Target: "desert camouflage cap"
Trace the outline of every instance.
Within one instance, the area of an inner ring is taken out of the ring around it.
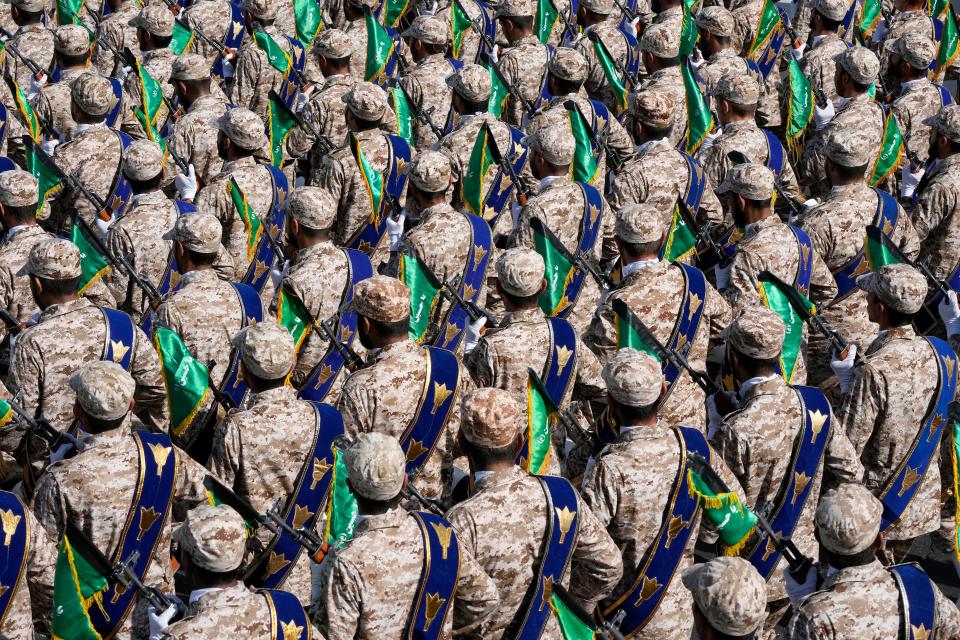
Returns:
[[[109,421],[116,420],[127,414],[133,401],[136,384],[130,374],[120,365],[112,361],[105,360],[88,363],[70,377],[69,385],[75,391],[77,401],[87,415],[98,420]]]
[[[731,348],[742,354],[751,358],[768,360],[776,358],[780,355],[786,331],[785,324],[778,314],[765,307],[756,305],[745,307],[724,331],[723,335]]]
[[[828,128],[824,141],[824,152],[829,159],[838,165],[846,167],[858,167],[867,165],[873,160],[876,154],[876,148],[872,145],[868,136],[864,136],[860,131],[844,127]]]
[[[286,199],[284,207],[285,211],[290,217],[309,229],[320,230],[330,229],[334,223],[338,204],[329,192],[319,187],[305,186],[294,189]]]
[[[464,64],[462,68],[447,78],[448,85],[452,87],[453,91],[469,102],[476,103],[488,101],[492,87],[492,80],[489,71],[480,65],[472,64]]]
[[[821,544],[830,552],[840,555],[854,555],[869,548],[874,542],[879,534],[883,510],[883,504],[867,488],[860,484],[847,483],[825,492],[821,497],[815,513],[815,523]]]
[[[315,38],[313,47],[317,54],[326,58],[333,59],[345,59],[351,57],[353,50],[353,40],[340,29],[322,29]]]
[[[174,19],[173,15],[165,5],[161,4],[154,4],[143,7],[137,15],[129,21],[129,26],[140,28],[149,33],[161,37],[167,37],[173,35]]]
[[[187,53],[175,59],[172,65],[171,80],[192,81],[205,79],[210,77],[211,73],[211,66],[203,56],[191,53]]]
[[[929,38],[919,33],[912,32],[895,39],[887,39],[885,46],[886,50],[898,55],[902,60],[915,69],[922,70],[927,69],[937,53],[937,45]]]
[[[449,28],[447,22],[435,16],[422,15],[416,17],[407,29],[402,32],[402,37],[408,37],[425,43],[437,45],[442,45],[447,43],[449,39]]]
[[[960,105],[954,104],[944,106],[933,116],[924,120],[923,123],[931,127],[951,141],[956,143],[960,143]]]
[[[52,280],[67,280],[80,277],[82,273],[80,252],[77,246],[68,240],[56,238],[51,238],[40,242],[33,246],[23,267],[19,270],[18,275],[32,275],[40,278]]]
[[[350,91],[343,95],[341,99],[355,116],[361,120],[371,122],[379,121],[383,116],[388,106],[386,93],[377,85],[367,82],[357,82]]]
[[[406,475],[405,471],[406,457],[398,441],[392,437],[378,432],[360,433],[344,454],[343,458],[352,489],[363,497],[372,500],[384,501],[392,499],[400,493]]]
[[[721,556],[704,563],[694,565],[685,570],[682,575],[683,584],[690,591],[697,606],[712,628],[721,633],[732,636],[745,636],[759,629],[766,617],[767,594],[765,581],[749,561],[740,557]]]
[[[38,202],[38,181],[31,173],[17,169],[0,173],[0,203],[6,206],[15,207],[21,207],[36,206]]]
[[[594,13],[600,15],[609,15],[613,13],[616,5],[613,0],[582,0],[581,6]]]
[[[362,8],[365,6],[370,7],[371,9],[375,8],[379,4],[377,0],[346,0],[347,4],[358,8]]]
[[[548,69],[551,74],[557,78],[576,83],[581,83],[585,81],[587,77],[587,63],[585,58],[579,51],[569,48],[558,48],[548,63]]]
[[[387,323],[401,322],[409,318],[410,312],[410,291],[406,284],[396,278],[380,275],[375,275],[355,285],[351,308],[357,313],[378,322]]]
[[[647,353],[629,348],[625,348],[617,351],[604,367],[602,374],[610,396],[622,405],[636,408],[649,406],[655,403],[660,396],[664,379],[660,363]]]
[[[771,198],[774,191],[774,173],[764,165],[753,163],[745,163],[730,167],[727,172],[722,183],[715,191],[719,194],[730,192],[740,195],[747,199],[757,201],[763,201]]]
[[[35,13],[39,13],[43,11],[46,3],[42,0],[11,0],[10,4],[24,11]]]
[[[721,6],[710,6],[702,9],[696,14],[695,19],[697,26],[706,31],[720,37],[730,37],[734,35],[735,31],[735,22],[732,12]]]
[[[246,526],[241,516],[231,508],[224,505],[215,506],[207,503],[202,503],[187,513],[184,521],[175,532],[173,538],[179,545],[180,549],[187,554],[193,563],[209,572],[224,573],[238,569],[243,562],[246,546]]]
[[[536,153],[552,165],[559,166],[564,166],[572,163],[575,151],[575,140],[569,125],[565,122],[541,127],[534,133],[526,137],[524,141],[530,150]]]
[[[503,0],[499,7],[496,9],[496,18],[507,17],[532,17],[536,10],[533,0]]]
[[[200,212],[181,216],[177,220],[173,232],[173,239],[192,251],[203,254],[215,254],[220,250],[222,235],[222,227],[220,221],[212,214]]]
[[[751,75],[744,73],[731,73],[721,77],[711,94],[734,104],[742,106],[755,106],[759,100],[759,86],[757,82]]]
[[[250,110],[242,107],[236,107],[225,112],[218,118],[217,123],[219,130],[241,149],[252,151],[262,149],[268,144],[263,121],[257,114]]]
[[[657,57],[666,59],[678,57],[679,53],[679,30],[674,28],[672,23],[658,23],[650,26],[646,29],[640,39],[639,46],[640,50],[648,52]]]
[[[823,16],[831,20],[837,21],[841,21],[845,16],[849,7],[849,3],[844,0],[813,0],[810,7],[815,10]]]
[[[545,266],[542,256],[534,250],[525,248],[512,248],[502,253],[496,262],[497,277],[503,290],[509,294],[520,297],[528,297],[537,294],[543,285]]]
[[[54,35],[54,44],[55,50],[59,53],[70,56],[80,56],[89,52],[91,45],[89,34],[83,26],[70,24],[58,27]]]
[[[669,129],[673,124],[676,108],[676,102],[671,93],[655,85],[639,92],[633,102],[633,115],[641,124],[659,130]]]
[[[232,343],[239,351],[243,364],[250,373],[264,380],[275,380],[286,377],[295,363],[294,343],[290,333],[284,328],[272,322],[260,322],[241,329],[233,338]]]
[[[278,0],[243,0],[242,4],[243,10],[248,12],[255,18],[266,20],[272,20],[277,17],[279,9],[279,4]]]
[[[164,165],[163,151],[156,142],[145,139],[139,139],[132,142],[123,153],[123,173],[132,180],[144,181],[153,179],[163,171]]]
[[[452,171],[449,159],[446,155],[436,151],[427,150],[418,154],[413,161],[404,167],[404,171],[409,177],[411,183],[424,192],[433,193],[444,192],[451,184]]]
[[[76,78],[71,86],[71,98],[84,113],[94,116],[102,116],[108,113],[116,102],[116,98],[110,81],[97,74],[86,72]]]
[[[462,402],[460,432],[467,441],[477,446],[493,449],[501,449],[509,446],[515,442],[518,435],[525,426],[526,420],[523,408],[510,392],[499,388],[488,387],[478,389],[466,395]]]
[[[897,263],[882,266],[876,271],[858,277],[857,286],[862,290],[875,295],[885,305],[901,313],[908,314],[913,314],[919,311],[928,293],[928,286],[925,277],[915,268],[907,264]]]
[[[626,243],[648,243],[658,241],[662,238],[667,226],[667,218],[666,214],[670,209],[668,203],[659,201],[655,203],[648,202],[628,204],[620,209],[616,214],[614,231],[616,236]]]
[[[875,53],[866,47],[860,46],[848,47],[842,52],[833,58],[854,81],[862,85],[868,85],[874,82],[880,70],[880,62]]]

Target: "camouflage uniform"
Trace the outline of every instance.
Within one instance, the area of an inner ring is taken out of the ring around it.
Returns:
[[[766,617],[766,584],[753,565],[741,558],[729,557],[718,557],[704,563],[697,564],[682,575],[683,585],[691,592],[695,610],[700,613],[707,627],[728,637],[762,637],[766,635],[761,628]]]
[[[455,70],[450,62],[446,60],[443,53],[429,55],[403,74],[399,81],[400,86],[406,94],[411,104],[411,109],[417,109],[426,116],[427,120],[442,131],[451,108],[452,91],[446,80]],[[432,45],[442,45],[450,41],[449,23],[432,16],[418,16],[401,36]],[[415,146],[420,149],[426,148],[439,140],[430,127],[414,117],[413,128]]]
[[[831,33],[814,37],[812,45],[805,53],[800,63],[801,69],[810,81],[813,88],[820,88],[828,99],[836,103],[839,97],[834,83],[836,64],[835,57],[846,50],[847,44],[836,35]]]
[[[162,638],[166,640],[214,640],[227,634],[254,640],[274,640],[275,628],[264,596],[255,592],[241,582],[237,582],[226,588],[205,590],[199,598],[191,602],[183,619],[179,620],[166,629]]]
[[[199,26],[205,35],[217,42],[224,42],[229,29],[235,29],[243,25],[234,25],[231,21],[231,8],[229,2],[222,0],[196,0],[190,4],[182,15],[182,19],[191,30]],[[196,36],[190,49],[191,52],[201,55],[211,67],[219,55],[215,48]]]
[[[643,93],[650,91],[655,91],[669,95],[677,105],[685,105],[685,93],[679,66],[657,70],[649,75],[645,81],[641,84],[637,92],[638,96]],[[678,114],[683,110],[676,110],[673,119],[668,140],[671,146],[676,146],[684,136],[686,129],[686,119]]]
[[[609,54],[620,68],[626,68],[628,53],[627,41],[619,28],[619,17],[611,15],[603,22],[587,27],[582,38],[576,47],[587,61],[587,77],[584,87],[593,99],[599,100],[609,109],[613,110],[618,106],[610,89],[602,68],[597,58],[593,43],[586,35],[587,31],[595,33],[606,48]],[[644,73],[641,65],[640,73]]]
[[[52,32],[44,25],[39,23],[21,26],[10,40],[9,44],[16,47],[23,56],[32,60],[43,70],[49,69],[54,56],[54,40]],[[10,54],[5,57],[4,64],[4,75],[15,80],[25,94],[30,88],[34,73],[14,55]]]
[[[145,51],[142,56],[142,65],[144,70],[158,83],[166,98],[172,99],[174,95],[173,87],[169,84],[172,68],[176,55],[173,51],[167,48]],[[124,84],[124,93],[128,97],[127,104],[139,106],[143,110],[143,99],[140,80],[136,72],[131,72],[126,78]],[[123,130],[135,138],[147,138],[148,136],[142,125],[133,115],[133,110],[129,109],[129,116],[123,123]],[[156,126],[159,132],[171,115],[166,103],[162,103],[158,108]],[[166,12],[170,16],[170,12],[163,7],[156,7]]]
[[[7,586],[16,590],[10,602],[0,630],[0,636],[7,638],[33,638],[35,630],[47,632],[52,611],[54,576],[54,570],[57,557],[57,546],[29,509],[24,509],[26,521],[21,525],[28,527],[29,532],[24,569],[16,585]]]
[[[123,0],[118,8],[112,10],[104,19],[100,28],[103,34],[104,40],[112,45],[116,50],[123,52],[125,48],[129,48],[135,55],[140,53],[139,44],[135,26],[129,25],[139,12],[139,4],[133,0]],[[97,44],[93,58],[93,63],[100,75],[111,76],[117,64],[122,67],[127,64],[117,60],[114,54],[104,46]]]
[[[211,94],[198,99],[187,108],[185,113],[172,127],[167,142],[169,149],[179,157],[194,165],[198,179],[207,184],[214,180],[220,173],[223,162],[217,151],[217,138],[218,134],[217,121],[227,111],[227,105],[222,99]]]
[[[232,96],[235,103],[249,109],[262,118],[266,118],[268,95],[271,90],[279,92],[283,85],[284,79],[283,74],[270,64],[266,53],[255,44],[250,33],[250,39],[245,38],[245,45],[241,47],[236,62],[236,80]],[[291,54],[291,45],[275,24],[262,29],[285,51]],[[279,3],[271,3],[275,15]]]
[[[960,262],[960,238],[957,227],[960,220],[956,215],[958,204],[958,187],[960,176],[960,155],[955,154],[946,158],[936,160],[936,164],[928,171],[929,178],[923,189],[919,191],[917,204],[913,212],[914,225],[922,242],[919,259],[929,267],[936,277],[950,279]],[[941,110],[929,124],[941,135],[952,141],[960,140],[960,111],[955,105]]]
[[[60,80],[44,87],[34,99],[33,107],[39,119],[45,120],[68,140],[74,138],[76,125],[70,111],[71,102],[70,95],[70,85],[80,75],[88,71],[87,67],[81,68],[66,69],[61,72]]]
[[[929,149],[923,142],[929,139],[929,126],[922,122],[937,113],[942,105],[941,95],[937,87],[925,76],[901,83],[897,94],[891,106],[901,133],[908,146],[923,162],[927,161]],[[887,39],[888,47],[898,52],[901,59],[915,69],[925,69],[936,56],[936,45],[926,37],[913,33],[893,41]]]
[[[536,36],[532,34],[519,39],[500,53],[500,67],[505,82],[509,85],[517,84],[520,94],[528,101],[535,105],[540,95],[545,75],[549,55],[546,46],[540,43]],[[502,117],[506,123],[519,127],[526,112],[521,103],[511,94],[506,103]]]
[[[53,237],[36,225],[14,227],[7,232],[4,243],[0,247],[0,305],[21,322],[29,321],[39,311],[31,293],[28,276],[17,274],[26,263],[31,249],[40,242]],[[3,325],[0,335],[6,335],[6,329]]]
[[[733,74],[746,74],[750,73],[745,60],[737,54],[736,49],[728,48],[719,51],[710,56],[698,70],[697,75],[703,80],[703,88],[708,93],[714,93],[717,84],[722,77]]]

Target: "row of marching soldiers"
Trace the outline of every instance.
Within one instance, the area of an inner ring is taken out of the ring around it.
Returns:
[[[960,613],[924,569],[956,566],[956,340],[960,332],[960,110],[947,87],[960,46],[948,3],[815,0],[779,8],[771,2],[567,0],[431,3],[196,0],[188,4],[14,0],[0,8],[4,52],[0,118],[0,307],[6,375],[0,410],[0,515],[6,561],[0,565],[0,636],[12,638],[704,638],[960,638]]]

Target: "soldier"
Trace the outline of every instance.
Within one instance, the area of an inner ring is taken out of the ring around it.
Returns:
[[[173,64],[176,54],[169,48],[174,26],[174,18],[169,9],[161,3],[144,7],[130,24],[137,28],[137,37],[142,53],[141,58],[142,72],[148,74],[158,84],[160,89],[167,98],[173,98],[173,89],[169,83]],[[147,98],[143,94],[143,80],[134,69],[124,78],[124,91],[130,98],[128,103],[140,106],[143,114],[148,114]],[[131,111],[123,129],[135,137],[149,137],[143,125]],[[173,117],[165,103],[157,108],[155,125],[158,131],[162,128],[168,117]]]
[[[372,0],[340,0],[345,24],[335,24],[334,26],[344,31],[353,42],[353,52],[350,58],[350,63],[349,73],[357,79],[365,78],[365,65],[367,57],[367,36],[363,9],[368,6],[372,11],[376,6],[376,2]]]
[[[498,328],[488,330],[480,339],[475,349],[465,358],[464,363],[478,387],[495,387],[509,391],[517,401],[525,404],[527,400],[528,369],[533,369],[541,377],[548,389],[557,388],[562,395],[551,398],[558,408],[567,409],[573,400],[583,403],[602,398],[605,388],[601,375],[601,367],[596,357],[570,329],[570,324],[556,318],[547,318],[538,303],[538,297],[545,286],[543,258],[533,250],[517,248],[505,251],[496,262],[496,287],[508,313]],[[564,434],[560,428],[551,429],[553,445],[549,460],[551,474],[559,475],[564,457],[564,438],[575,438],[578,434]]]
[[[0,495],[0,502],[3,506],[2,515],[5,549],[11,560],[5,563],[0,577],[10,594],[4,601],[3,619],[0,623],[0,634],[7,638],[32,638],[41,633],[50,634],[55,567],[57,560],[57,547],[22,497],[4,490]]]
[[[49,70],[54,53],[54,34],[43,24],[45,0],[11,0],[11,16],[15,24],[19,27],[8,43],[13,46],[25,57],[30,59],[42,70]],[[11,54],[4,58],[4,76],[13,79],[25,93],[31,86],[31,82],[35,85],[42,79],[34,79],[32,71],[15,56]]]
[[[580,2],[576,15],[576,22],[583,30],[583,36],[576,45],[576,49],[584,56],[587,64],[587,74],[584,86],[591,98],[600,101],[610,110],[615,110],[618,106],[611,90],[602,66],[597,57],[595,47],[587,34],[592,32],[601,41],[617,66],[639,76],[645,72],[635,50],[636,42],[632,37],[628,38],[620,26],[620,16],[613,0],[586,0]],[[631,62],[635,68],[631,69]]]
[[[944,103],[940,88],[929,80],[928,75],[929,66],[937,54],[937,45],[927,37],[915,33],[911,33],[893,41],[887,40],[886,50],[890,52],[889,62],[891,72],[899,89],[892,104],[892,109],[901,133],[908,144],[916,139],[917,143],[910,148],[924,164],[927,160],[929,150],[922,142],[929,137],[929,127],[922,121],[935,115]],[[909,163],[904,163],[904,182],[909,168],[914,173]],[[912,193],[905,194],[901,192],[902,196],[909,197]]]
[[[267,53],[253,37],[254,33],[263,34],[288,55],[293,53],[292,46],[283,33],[274,25],[279,9],[279,2],[275,0],[244,0],[242,4],[244,19],[249,37],[239,52],[236,64],[236,79],[232,95],[234,101],[237,105],[251,110],[261,118],[266,118],[269,91],[280,92],[287,76],[271,62]]]
[[[727,303],[706,280],[702,272],[690,266],[661,260],[658,255],[667,233],[669,205],[648,201],[642,204],[626,206],[617,213],[615,233],[621,259],[622,279],[620,287],[613,291],[598,311],[584,340],[600,357],[601,361],[608,361],[619,346],[611,304],[614,299],[622,300],[664,345],[683,349],[686,358],[693,368],[704,371],[709,347],[718,341],[721,332],[731,321],[731,312]],[[668,389],[659,413],[668,424],[685,424],[699,427],[706,424],[703,392],[684,371],[667,381]],[[690,322],[682,333],[675,328],[679,321],[689,316]]]
[[[811,43],[800,62],[800,67],[814,88],[819,88],[830,101],[837,103],[839,96],[834,85],[836,64],[836,58],[848,48],[847,43],[837,35],[848,9],[848,4],[840,0],[814,0],[811,4],[812,9],[810,27]]]
[[[514,244],[533,248],[534,242],[531,220],[535,219],[551,230],[568,251],[574,254],[582,254],[595,264],[605,264],[614,258],[615,252],[613,244],[613,217],[610,213],[605,200],[596,189],[585,183],[573,182],[570,178],[570,167],[574,159],[575,141],[568,125],[559,124],[543,128],[527,138],[530,151],[529,161],[533,175],[540,180],[541,187],[538,195],[528,200],[520,213],[514,232]],[[596,281],[588,275],[578,287],[575,283],[564,289],[562,316],[570,321],[579,336],[586,331],[600,298],[600,290]]]
[[[695,20],[700,32],[700,38],[698,45],[707,58],[697,70],[697,74],[702,80],[704,88],[708,94],[715,93],[717,84],[722,77],[729,75],[748,75],[750,71],[744,59],[740,57],[732,39],[735,35],[735,21],[733,15],[723,6],[709,6],[701,9],[696,15]]]
[[[464,551],[474,557],[496,584],[501,594],[501,607],[487,637],[522,637],[533,629],[542,640],[556,640],[564,637],[555,616],[550,615],[551,606],[538,610],[539,603],[562,587],[587,611],[592,611],[597,602],[608,595],[623,573],[620,555],[609,535],[568,481],[558,477],[529,475],[515,463],[525,437],[526,421],[521,404],[503,389],[487,388],[474,391],[463,399],[461,428],[458,440],[470,464],[471,481],[470,497],[450,510],[447,516]],[[547,537],[553,528],[559,528],[567,540],[558,544]]]
[[[960,206],[960,137],[960,106],[950,105],[943,108],[925,123],[931,127],[929,153],[935,164],[931,167],[928,180],[918,194],[917,205],[913,212],[913,222],[921,241],[919,260],[927,266],[937,278],[952,280],[960,267],[960,218],[957,214]]]
[[[315,531],[325,509],[324,493],[308,491],[324,475],[313,458],[323,461],[331,457],[330,446],[334,438],[342,432],[337,419],[296,396],[296,390],[285,382],[295,360],[293,340],[285,329],[267,321],[245,328],[233,338],[240,355],[241,376],[248,384],[252,394],[245,410],[232,412],[214,428],[214,444],[208,466],[228,486],[260,512],[268,511],[278,499],[282,498],[287,510],[296,509],[295,523]],[[245,563],[244,570],[249,585],[283,589],[296,595],[305,605],[310,603],[310,573],[308,557],[294,544],[299,557],[284,557],[286,535],[277,538],[263,527],[258,534],[259,552]],[[312,478],[304,466],[314,463]]]
[[[690,636],[692,618],[686,614],[690,606],[690,596],[672,576],[691,566],[699,525],[695,516],[677,526],[674,508],[680,492],[688,491],[676,478],[685,474],[687,452],[696,451],[710,462],[733,491],[743,494],[732,474],[716,457],[698,426],[678,426],[657,417],[666,386],[659,362],[647,354],[626,347],[618,351],[604,367],[603,375],[608,391],[608,415],[617,438],[602,450],[586,472],[582,492],[584,501],[613,538],[623,557],[624,573],[616,588],[599,604],[603,619],[611,619],[620,610],[626,610],[629,627],[620,629],[626,635],[639,633],[648,638],[677,638]],[[665,550],[658,550],[658,541],[670,527],[670,543]],[[662,573],[646,574],[647,568],[653,564],[664,568]],[[663,587],[649,594],[649,581],[656,581]],[[653,608],[646,612],[636,609],[646,599]]]
[[[874,43],[880,42],[879,51],[885,54],[881,56],[883,64],[883,74],[885,78],[895,79],[889,53],[885,46],[906,35],[919,35],[938,44],[942,37],[942,31],[938,23],[944,15],[933,16],[923,0],[898,0],[893,7],[896,11],[891,11],[883,21],[883,26],[874,30],[872,38]],[[946,67],[955,75],[957,69],[957,64],[955,60]],[[938,70],[937,75],[942,76],[942,70]]]
[[[102,359],[122,363],[136,382],[137,416],[151,428],[159,430],[167,428],[168,412],[158,356],[149,339],[125,313],[99,308],[77,294],[77,286],[82,274],[80,252],[72,242],[58,239],[47,239],[34,245],[20,274],[30,275],[30,286],[36,305],[42,310],[39,322],[20,333],[13,351],[8,383],[11,392],[20,394],[22,405],[36,416],[44,416],[56,429],[65,430],[74,423],[73,404],[75,395],[68,384],[71,377],[83,364]]]
[[[433,16],[418,16],[402,34],[408,44],[416,66],[405,71],[398,82],[411,104],[411,108],[422,112],[428,122],[423,122],[418,118],[413,120],[414,145],[421,150],[427,148],[439,140],[430,125],[440,130],[445,126],[451,107],[451,90],[446,81],[454,70],[453,65],[444,58],[450,39],[448,23]]]
[[[135,552],[140,556],[133,569],[144,583],[172,594],[174,587],[168,552],[174,522],[182,520],[189,509],[207,500],[203,485],[205,470],[172,444],[165,434],[142,431],[131,415],[136,384],[129,374],[114,362],[91,362],[70,377],[71,398],[76,394],[75,411],[84,434],[83,450],[74,457],[52,465],[39,481],[33,504],[34,514],[51,536],[59,540],[68,522],[74,523],[106,556],[127,558]],[[99,634],[125,639],[146,637],[148,629],[147,602],[137,597],[134,589],[125,590],[119,585],[113,585],[103,595],[101,608],[90,608],[91,621]],[[118,525],[125,522],[138,524],[137,535],[126,535],[127,528]],[[152,491],[143,491],[148,483]]]
[[[830,482],[858,482],[864,472],[859,458],[843,430],[835,425],[830,405],[823,393],[816,388],[789,386],[778,371],[779,364],[786,356],[783,352],[786,325],[774,311],[753,305],[743,310],[726,331],[728,355],[737,392],[738,410],[726,416],[720,425],[711,423],[712,443],[720,457],[737,478],[744,490],[747,505],[756,510],[771,504],[768,515],[777,531],[790,538],[806,556],[817,558],[817,545],[813,533],[813,515],[825,474]],[[750,561],[768,582],[767,596],[770,601],[770,627],[782,616],[788,604],[782,576],[776,567],[786,565],[778,554],[767,553],[766,544],[748,543],[740,555]],[[781,496],[790,496],[789,504]]]
[[[685,105],[685,91],[678,63],[679,49],[679,28],[674,30],[665,24],[656,24],[645,29],[639,43],[644,67],[649,74],[638,90],[638,95],[655,88],[670,95],[675,105]],[[671,146],[676,146],[684,135],[686,127],[685,109],[678,109],[674,111],[668,139]]]
[[[920,308],[927,294],[927,281],[916,269],[904,264],[890,264],[857,279],[857,285],[865,294],[868,317],[879,326],[880,334],[870,345],[858,366],[854,366],[855,349],[844,359],[831,362],[845,396],[837,413],[840,427],[846,431],[865,467],[863,485],[882,498],[891,515],[884,519],[884,557],[899,562],[905,557],[914,539],[939,529],[941,489],[937,432],[937,415],[928,415],[928,408],[938,406],[940,395],[952,397],[953,390],[946,367],[952,368],[957,355],[944,341],[916,336],[910,319]],[[901,464],[907,466],[906,473],[900,471]],[[895,483],[899,489],[890,491]]]
[[[125,48],[129,48],[135,55],[139,53],[139,43],[136,27],[132,22],[140,12],[140,4],[134,0],[105,0],[110,12],[104,11],[98,36],[113,47],[116,51],[123,52]],[[129,63],[119,58],[108,48],[99,42],[95,45],[94,64],[98,72],[105,77],[113,75]]]
[[[38,118],[47,121],[65,139],[71,139],[75,134],[76,124],[72,117],[70,95],[72,81],[90,68],[91,48],[89,32],[82,26],[70,24],[57,28],[54,39],[54,61],[60,70],[59,79],[49,85],[43,87],[32,102]]]
[[[401,443],[408,453],[408,474],[419,475],[418,486],[425,495],[447,499],[452,489],[452,458],[455,436],[453,425],[459,424],[459,396],[472,388],[469,377],[461,374],[459,361],[449,352],[431,348],[423,348],[409,338],[410,292],[406,285],[396,279],[377,275],[355,285],[352,308],[359,316],[358,328],[360,342],[367,350],[378,350],[368,367],[355,371],[345,382],[337,405],[343,414],[346,435],[374,432],[405,436]],[[430,407],[422,406],[429,399]],[[434,388],[443,389],[432,394]]]
[[[211,640],[225,636],[251,638],[274,638],[278,621],[282,629],[299,635],[309,623],[303,610],[296,607],[284,608],[286,604],[294,605],[283,592],[254,592],[238,579],[245,551],[246,528],[242,518],[229,507],[204,504],[189,511],[185,520],[174,532],[173,539],[179,546],[183,571],[191,588],[189,606],[183,619],[167,626],[175,607],[157,617],[151,610],[151,636],[168,640]]]
[[[832,190],[824,202],[806,213],[800,221],[800,227],[810,238],[813,246],[833,273],[838,287],[838,297],[821,311],[822,319],[835,329],[845,341],[857,343],[861,351],[875,338],[876,328],[868,318],[866,310],[866,296],[857,289],[854,278],[870,270],[864,248],[865,226],[869,224],[880,227],[912,260],[920,248],[910,219],[890,195],[866,186],[864,176],[869,163],[875,159],[876,146],[857,129],[831,128],[825,137],[825,168]],[[828,340],[819,334],[812,334],[808,342],[807,361],[808,384],[818,385],[828,377],[828,357],[831,346]]]
[[[760,637],[761,629],[765,616],[766,589],[763,580],[749,563],[739,558],[729,557],[719,557],[687,569],[682,576],[683,585],[691,592],[693,603],[694,636],[706,640],[717,640],[736,637],[740,640],[752,640]]]
[[[220,172],[223,160],[219,155],[217,139],[219,134],[218,120],[227,110],[227,105],[223,98],[211,93],[211,68],[204,58],[196,54],[186,54],[173,61],[170,78],[179,102],[186,111],[173,125],[166,141],[170,152],[194,167],[196,176],[203,185],[211,182]]]
[[[359,522],[351,540],[335,550],[321,566],[319,599],[314,604],[316,625],[327,640],[397,640],[408,635],[410,626],[424,619],[427,628],[433,624],[442,625],[444,637],[487,638],[500,602],[496,586],[444,519],[430,514],[405,512],[400,506],[401,492],[408,481],[404,469],[406,456],[396,439],[381,433],[359,434],[343,456],[351,492],[356,496]],[[429,605],[424,598],[416,596],[432,576],[431,588],[437,587],[442,590],[430,595],[441,598],[439,607]],[[413,601],[415,609],[408,615],[403,614]],[[429,550],[431,557],[430,563],[424,563],[424,555]]]
[[[537,109],[550,55],[546,46],[541,43],[533,32],[534,8],[531,0],[506,0],[497,7],[496,17],[503,35],[509,44],[500,54],[499,66],[506,84],[515,88],[522,101],[512,91],[506,102],[503,118],[506,123],[516,126],[520,126],[524,116],[532,116],[524,105],[525,102]]]
[[[853,637],[874,640],[896,637],[905,622],[930,637],[956,637],[960,632],[960,615],[956,607],[916,565],[884,567],[877,558],[877,550],[881,545],[880,529],[883,504],[860,484],[844,484],[824,494],[816,511],[816,527],[822,550],[822,561],[830,566],[819,592],[802,600],[790,624],[789,637],[794,640],[836,640]],[[913,617],[918,609],[923,609],[930,618],[921,620]],[[905,621],[902,611],[910,611],[910,619]],[[908,584],[902,576],[912,579]]]

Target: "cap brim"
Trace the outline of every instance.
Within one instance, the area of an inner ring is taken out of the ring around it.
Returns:
[[[702,563],[698,564],[695,564],[681,571],[681,579],[683,584],[687,589],[692,591],[696,586],[700,574],[706,566],[706,563]]]
[[[861,290],[870,293],[875,293],[876,273],[872,272],[870,273],[862,274],[856,278],[856,286]]]

